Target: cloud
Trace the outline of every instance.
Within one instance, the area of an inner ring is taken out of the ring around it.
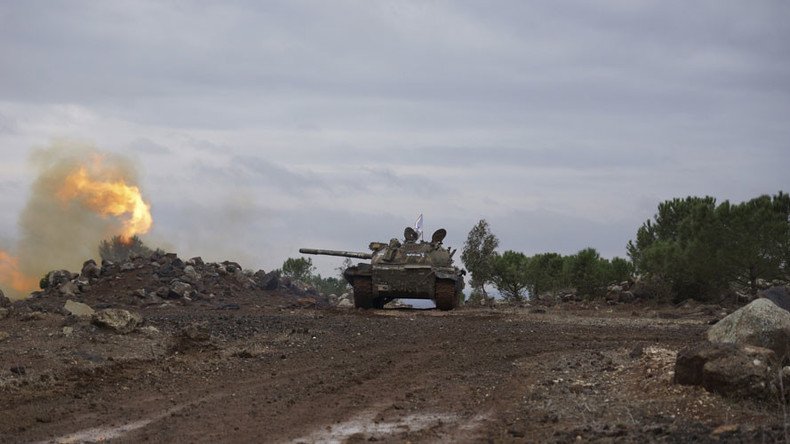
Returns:
[[[503,240],[503,249],[576,251],[589,245],[608,255],[624,255],[624,244],[663,199],[708,194],[736,201],[787,188],[786,167],[790,162],[790,26],[790,6],[784,2],[659,1],[631,2],[619,0],[558,5],[554,1],[438,2],[229,2],[190,4],[142,0],[133,2],[7,2],[0,5],[0,56],[6,62],[0,76],[0,169],[4,178],[28,186],[24,163],[31,148],[63,136],[92,141],[103,149],[131,154],[141,175],[140,185],[152,203],[158,236],[179,248],[238,254],[271,268],[306,241],[333,249],[399,235],[418,213],[449,230],[448,243],[460,244],[479,217],[486,217]],[[0,203],[10,211],[20,206],[17,190],[0,194]]]
[[[134,140],[129,144],[129,148],[136,153],[143,155],[163,155],[172,154],[172,150],[163,145],[158,144],[147,138],[139,138]]]

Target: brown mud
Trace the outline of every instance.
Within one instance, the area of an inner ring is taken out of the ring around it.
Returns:
[[[635,305],[583,310],[552,307],[533,314],[528,308],[463,308],[448,312],[433,310],[344,310],[289,307],[285,296],[271,295],[270,304],[241,300],[235,310],[221,310],[208,306],[139,308],[147,327],[122,336],[57,313],[16,313],[0,321],[0,330],[10,334],[0,345],[0,442],[289,442],[563,442],[576,441],[627,442],[771,442],[785,439],[781,403],[728,399],[698,388],[671,384],[675,351],[700,339],[710,317],[686,310],[657,313]],[[192,325],[211,335],[209,340],[183,336],[182,328]]]

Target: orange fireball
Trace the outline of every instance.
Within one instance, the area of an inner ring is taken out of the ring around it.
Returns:
[[[126,217],[123,223],[122,239],[128,240],[135,235],[148,232],[152,224],[152,217],[150,211],[150,205],[145,202],[138,187],[127,185],[122,179],[103,181],[92,178],[85,167],[80,167],[78,170],[67,176],[62,187],[58,193],[58,197],[63,201],[77,200],[88,208],[103,216]]]

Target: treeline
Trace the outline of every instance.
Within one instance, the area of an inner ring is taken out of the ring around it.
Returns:
[[[636,278],[655,288],[654,297],[677,301],[686,299],[711,300],[730,290],[747,290],[755,294],[761,283],[777,281],[786,283],[790,277],[790,197],[781,191],[776,195],[759,197],[735,205],[727,201],[717,204],[714,197],[674,199],[660,203],[657,214],[638,228],[635,239],[627,244],[628,258],[605,259],[593,248],[584,249],[573,255],[565,256],[555,253],[544,253],[531,256],[511,250],[500,253],[496,251],[499,242],[486,221],[482,220],[470,231],[461,257],[471,276],[472,297],[486,297],[486,284],[492,284],[506,299],[521,300],[526,296],[573,288],[580,296],[595,297],[604,294],[608,284]]]
[[[470,231],[461,258],[471,275],[472,299],[488,296],[484,285],[491,283],[507,300],[520,301],[527,296],[573,288],[581,295],[590,297],[603,296],[608,283],[627,280],[633,275],[633,264],[625,259],[616,257],[611,260],[604,258],[593,248],[586,248],[573,255],[566,256],[556,253],[545,253],[528,256],[523,253],[509,250],[501,254],[495,251],[499,241],[491,231],[486,220],[482,220]]]

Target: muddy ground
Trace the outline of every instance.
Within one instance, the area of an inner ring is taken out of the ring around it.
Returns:
[[[0,331],[10,334],[0,345],[0,442],[256,442],[567,442],[571,441],[646,442],[773,442],[785,439],[781,403],[728,399],[696,387],[677,386],[671,383],[675,351],[702,338],[712,314],[691,310],[651,309],[641,306],[530,309],[526,308],[465,308],[450,312],[404,309],[363,311],[288,306],[286,296],[271,295],[270,303],[243,300],[232,310],[219,310],[215,305],[138,307],[147,327],[122,336],[52,311],[14,314],[0,321]]]

